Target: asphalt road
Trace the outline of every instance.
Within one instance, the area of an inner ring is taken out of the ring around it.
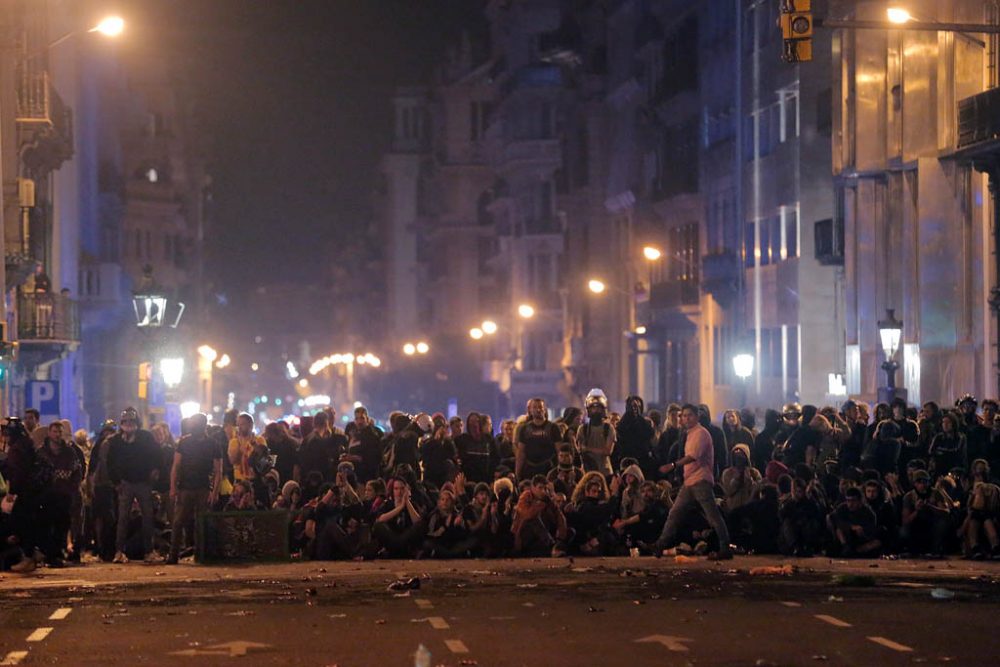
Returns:
[[[915,663],[996,666],[1000,643],[995,620],[1000,609],[1000,563],[950,571],[948,564],[853,571],[875,575],[875,587],[841,586],[830,583],[837,564],[815,569],[802,560],[803,570],[790,576],[750,575],[748,563],[679,565],[670,560],[612,560],[397,563],[303,563],[273,567],[231,568],[90,565],[30,579],[6,576],[0,582],[0,664],[127,665],[414,665],[414,654],[422,644],[432,653],[428,665],[747,665],[911,665]],[[420,576],[421,589],[401,594],[386,590],[386,584],[399,576]],[[944,586],[956,596],[948,600],[934,599],[930,591]]]

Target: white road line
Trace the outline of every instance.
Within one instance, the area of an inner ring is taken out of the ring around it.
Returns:
[[[43,640],[53,631],[53,627],[41,627],[35,629],[26,639],[26,641],[31,642],[39,642]]]
[[[460,640],[454,639],[444,641],[448,649],[453,653],[469,653],[469,651],[465,644]]]
[[[797,608],[802,606],[801,603],[792,601],[783,601],[779,604],[782,604],[784,606],[793,608]]]
[[[838,627],[852,627],[852,625],[842,620],[832,616],[822,614],[818,614],[814,617],[829,624]]]
[[[448,629],[451,627],[443,617],[428,617],[426,620],[429,622],[432,628],[437,630]]]
[[[429,599],[414,598],[415,604],[421,609],[433,609],[433,604]]]
[[[72,608],[62,608],[58,609],[50,615],[49,620],[64,620],[72,612]]]
[[[875,643],[899,652],[912,652],[913,648],[898,643],[880,636],[870,636],[866,638]]]
[[[9,665],[17,665],[28,655],[28,651],[10,651],[0,663],[0,665],[6,666]]]

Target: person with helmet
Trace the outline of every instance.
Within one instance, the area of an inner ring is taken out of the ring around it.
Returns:
[[[152,433],[140,427],[139,415],[135,408],[129,407],[122,412],[119,420],[120,431],[110,438],[107,462],[109,478],[118,491],[118,500],[115,563],[127,563],[128,559],[124,553],[131,509],[134,501],[138,502],[141,515],[141,532],[143,556],[145,561],[152,562],[155,556],[152,546],[154,513],[152,494],[152,475],[158,467],[160,452]]]
[[[608,399],[601,389],[595,388],[588,393],[585,399],[587,418],[577,431],[577,445],[580,451],[583,467],[586,472],[595,471],[608,475],[613,472],[611,460],[617,438],[616,429],[608,422]]]
[[[170,494],[174,507],[169,555],[165,564],[177,564],[179,555],[182,533],[186,531],[188,543],[194,544],[194,521],[197,513],[206,511],[217,499],[223,471],[222,466],[223,458],[221,449],[216,442],[206,434],[208,419],[205,414],[197,413],[188,419],[189,434],[181,440],[174,453],[169,482]]]
[[[115,490],[109,474],[108,463],[109,443],[117,428],[117,423],[112,419],[107,419],[102,424],[95,439],[95,443],[91,451],[87,480],[91,497],[91,512],[93,524],[93,533],[98,556],[102,561],[110,562],[115,554]]]

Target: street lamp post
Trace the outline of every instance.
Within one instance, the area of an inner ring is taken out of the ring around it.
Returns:
[[[906,389],[896,388],[896,371],[900,366],[894,358],[900,344],[903,324],[894,317],[894,309],[886,309],[886,318],[878,322],[878,327],[881,345],[884,355],[884,360],[881,366],[886,373],[886,387],[880,388],[878,392],[878,398],[880,402],[890,402],[897,397],[906,398]]]

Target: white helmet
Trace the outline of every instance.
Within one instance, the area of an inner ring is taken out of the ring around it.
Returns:
[[[433,427],[433,423],[431,417],[425,413],[419,413],[414,420],[423,433],[430,433]]]
[[[606,409],[608,406],[608,400],[604,392],[598,388],[592,388],[585,398],[585,406],[589,406],[595,403],[599,404]]]

